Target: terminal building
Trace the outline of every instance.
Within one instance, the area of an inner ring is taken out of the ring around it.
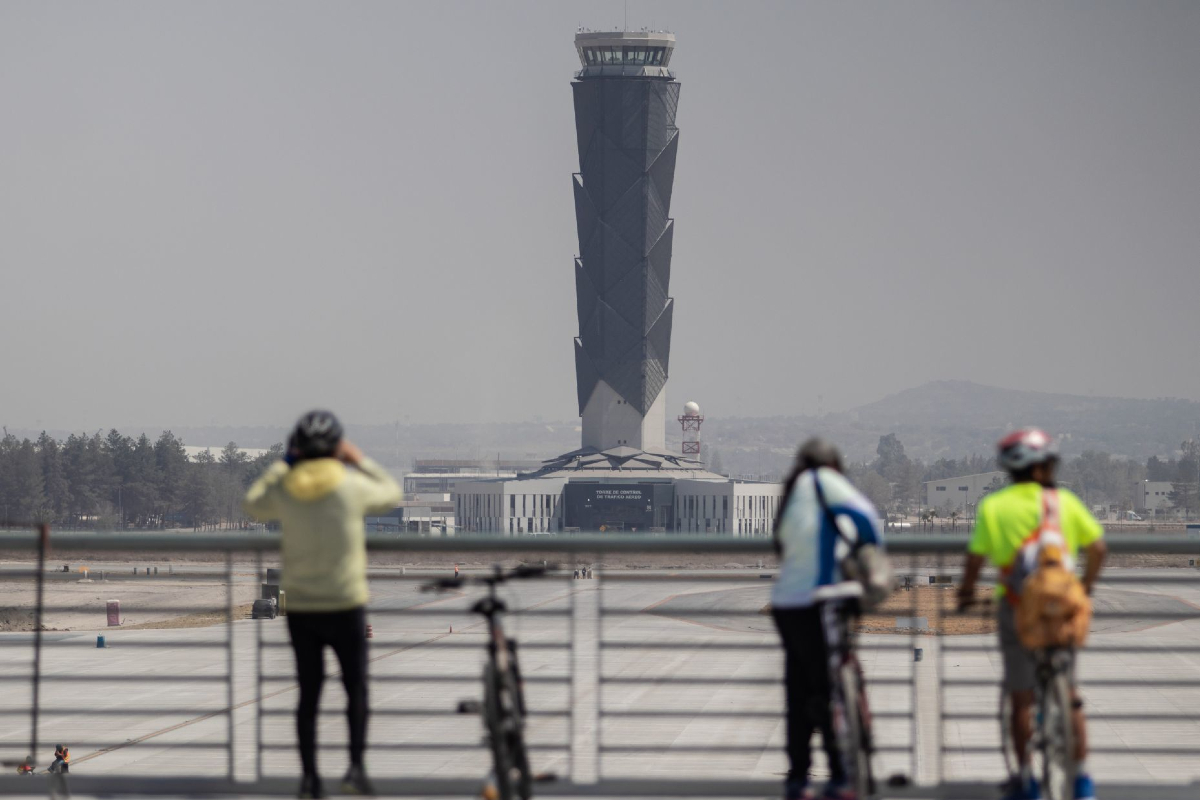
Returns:
[[[574,340],[578,412],[582,420],[581,448],[509,477],[458,480],[453,489],[455,520],[460,531],[513,535],[579,531],[678,532],[748,535],[768,535],[783,489],[777,484],[730,480],[705,469],[696,439],[685,455],[665,450],[666,398],[674,302],[669,295],[674,226],[670,211],[679,137],[676,119],[680,87],[669,67],[675,44],[673,34],[647,31],[579,32],[574,40],[581,66],[572,84],[579,162],[573,185],[579,252],[574,261],[578,331]],[[695,419],[699,409],[689,403],[684,416]]]

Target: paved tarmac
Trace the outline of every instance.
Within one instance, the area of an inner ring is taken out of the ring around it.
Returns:
[[[771,584],[753,571],[737,572],[738,580],[676,571],[636,571],[577,581],[564,579],[525,582],[504,591],[513,606],[527,611],[509,618],[509,632],[521,642],[535,768],[582,782],[631,779],[779,781],[784,773],[781,658],[770,618],[761,614]],[[191,629],[106,631],[107,649],[96,649],[96,633],[45,635],[38,762],[44,768],[56,742],[71,746],[73,776],[198,775],[228,776],[227,638],[233,636],[233,777],[288,779],[297,773],[292,714],[296,699],[284,619]],[[1121,615],[1099,621],[1079,668],[1087,710],[1093,715],[1091,769],[1100,782],[1180,785],[1200,779],[1200,582],[1189,570],[1113,570],[1116,580],[1098,593],[1097,609]],[[410,573],[405,580],[373,579],[370,771],[379,778],[482,779],[490,766],[478,717],[452,714],[459,699],[478,696],[485,638],[483,623],[468,610],[476,593],[424,594]],[[870,636],[859,641],[876,719],[879,775],[905,774],[921,780],[999,781],[1003,772],[994,717],[998,700],[999,661],[991,637]],[[28,750],[30,634],[0,634],[0,759],[15,762]],[[345,769],[343,693],[335,678],[326,683],[320,735],[322,773],[334,779]],[[923,648],[924,660],[913,661],[913,645]],[[260,658],[264,677],[260,688],[255,667]],[[938,691],[938,674],[951,682]]]

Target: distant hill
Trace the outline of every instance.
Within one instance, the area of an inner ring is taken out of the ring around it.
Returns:
[[[1060,437],[1065,453],[1075,454],[1088,450],[1101,450],[1138,459],[1176,451],[1181,441],[1196,436],[1200,417],[1200,403],[1176,398],[1144,399],[1084,396],[1010,390],[961,381],[939,381],[904,391],[854,410],[851,414],[880,428],[891,427],[898,436],[905,432],[927,437],[935,455],[959,455],[980,448],[989,449],[1004,432],[1023,425],[1037,425]]]
[[[1140,399],[1097,397],[1012,390],[959,381],[939,381],[902,391],[846,412],[807,417],[712,419],[706,424],[707,444],[720,450],[726,471],[767,471],[770,463],[783,470],[798,441],[817,433],[840,443],[853,461],[871,459],[880,435],[896,433],[909,455],[924,461],[990,453],[996,440],[1008,430],[1025,425],[1037,425],[1062,438],[1063,452],[1069,456],[1088,450],[1099,450],[1140,460],[1176,451],[1181,441],[1196,436],[1200,422],[1200,403],[1179,399]]]

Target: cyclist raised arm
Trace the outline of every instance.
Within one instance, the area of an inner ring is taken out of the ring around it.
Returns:
[[[991,561],[1000,571],[1004,579],[998,589],[998,628],[1003,661],[1003,687],[1011,702],[1012,714],[1010,734],[1019,772],[1011,777],[1003,800],[1037,800],[1041,791],[1030,767],[1031,712],[1037,679],[1037,654],[1023,645],[1017,634],[1016,612],[1021,582],[1027,571],[1021,549],[1034,545],[1052,515],[1066,549],[1072,557],[1082,548],[1088,559],[1082,584],[1090,596],[1101,569],[1106,552],[1102,528],[1076,495],[1055,485],[1058,454],[1050,437],[1041,430],[1030,428],[1012,432],[998,443],[998,464],[1011,475],[1011,485],[984,498],[979,505],[958,596],[960,609],[972,603],[976,584],[985,561]],[[1094,786],[1086,768],[1086,723],[1074,684],[1074,654],[1071,650],[1069,671],[1072,683],[1075,773],[1074,796],[1077,800],[1095,800]]]
[[[849,535],[833,529],[830,520],[848,519],[859,543],[882,544],[878,517],[872,504],[843,477],[841,455],[832,444],[813,438],[800,448],[793,471],[786,484],[786,495],[773,532],[781,560],[780,572],[772,593],[772,614],[785,651],[785,685],[788,715],[787,745],[790,767],[785,787],[785,800],[804,800],[815,797],[809,786],[810,742],[814,730],[820,730],[832,777],[821,797],[848,800],[855,798],[847,768],[847,754],[842,753],[834,731],[831,673],[836,673],[840,631],[838,616],[840,603],[861,596],[861,586],[842,575],[837,553],[846,548],[842,538]]]

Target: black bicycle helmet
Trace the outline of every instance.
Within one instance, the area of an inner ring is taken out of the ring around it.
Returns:
[[[829,467],[842,472],[842,462],[841,455],[837,447],[831,443],[818,437],[813,437],[806,441],[799,450],[797,456],[797,467],[801,470],[823,467]]]
[[[313,459],[333,456],[343,435],[343,427],[332,412],[324,410],[315,410],[307,413],[298,420],[289,438],[289,450],[293,451],[302,459]]]

